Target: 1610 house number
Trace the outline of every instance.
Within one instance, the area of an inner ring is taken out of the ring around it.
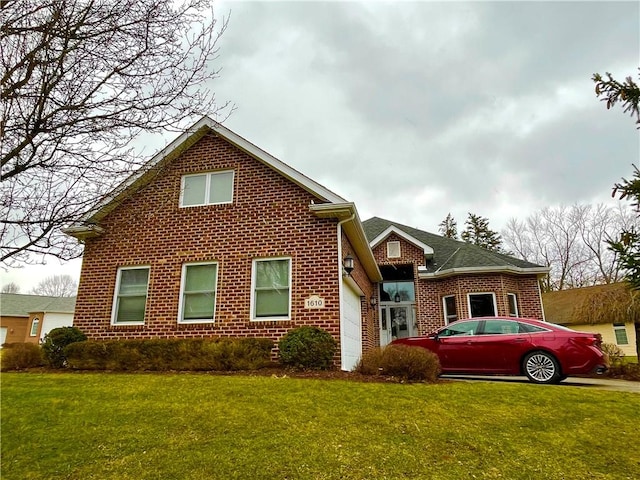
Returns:
[[[325,307],[325,303],[324,299],[316,295],[313,295],[306,299],[305,300],[305,308],[310,309],[320,309]]]

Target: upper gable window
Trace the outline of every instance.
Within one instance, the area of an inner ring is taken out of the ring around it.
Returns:
[[[232,203],[233,197],[234,171],[223,171],[182,176],[180,206],[184,207]]]
[[[387,258],[397,258],[401,257],[401,251],[400,242],[398,241],[391,241],[387,242]]]

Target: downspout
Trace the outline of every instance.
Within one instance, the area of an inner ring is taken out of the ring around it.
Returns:
[[[338,257],[338,269],[339,277],[338,275],[339,285],[339,314],[340,336],[340,351],[341,369],[342,369],[344,354],[343,330],[344,328],[342,320],[343,318],[343,281],[342,277],[343,273],[342,254],[342,225],[347,222],[352,221],[355,217],[355,211],[350,217],[339,221],[337,225]]]

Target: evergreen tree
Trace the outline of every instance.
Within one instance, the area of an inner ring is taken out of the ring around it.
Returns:
[[[452,213],[448,213],[447,217],[439,224],[439,231],[442,236],[453,239],[458,239],[457,223],[451,214]]]
[[[489,219],[470,213],[469,212],[468,218],[465,222],[465,229],[461,235],[462,240],[469,243],[481,246],[489,250],[496,251],[501,251],[502,238],[498,233],[489,228]]]
[[[596,83],[595,92],[598,97],[603,96],[602,100],[606,101],[608,109],[621,101],[624,112],[636,117],[636,124],[640,130],[640,87],[633,80],[631,76],[627,77],[622,83],[615,80],[610,73],[606,74],[607,79],[596,73],[592,79]],[[640,289],[640,231],[632,226],[630,229],[622,231],[617,239],[613,239],[608,242],[612,250],[618,254],[618,263],[622,270],[626,273],[626,277],[633,289]],[[640,220],[640,170],[634,165],[634,173],[631,180],[623,179],[620,183],[614,184],[613,195],[619,195],[620,199],[627,199],[631,201],[637,215]]]

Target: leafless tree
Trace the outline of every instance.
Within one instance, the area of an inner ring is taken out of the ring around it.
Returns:
[[[523,221],[514,218],[510,219],[502,233],[505,244],[518,256],[531,262],[551,267],[550,274],[541,282],[544,290],[560,290],[604,283],[611,283],[622,280],[622,275],[616,261],[616,254],[607,247],[607,241],[621,229],[628,227],[635,221],[633,214],[622,203],[616,208],[603,205],[575,205],[571,207],[562,206],[553,208],[545,208],[535,212]]]
[[[3,284],[1,289],[1,293],[5,293],[18,294],[20,291],[20,287],[14,282],[10,282],[6,284]]]
[[[1,242],[1,261],[8,265],[42,261],[47,254],[66,260],[81,254],[79,246],[60,232],[60,228],[76,220],[141,164],[141,135],[180,130],[204,114],[218,120],[230,112],[227,105],[218,105],[209,83],[220,74],[212,65],[218,51],[217,43],[228,22],[214,19],[210,0],[13,0],[2,4],[0,35],[1,115],[0,123],[2,183]]]
[[[54,275],[45,278],[35,287],[31,290],[31,294],[58,297],[71,297],[76,295],[78,286],[77,282],[69,275]]]

